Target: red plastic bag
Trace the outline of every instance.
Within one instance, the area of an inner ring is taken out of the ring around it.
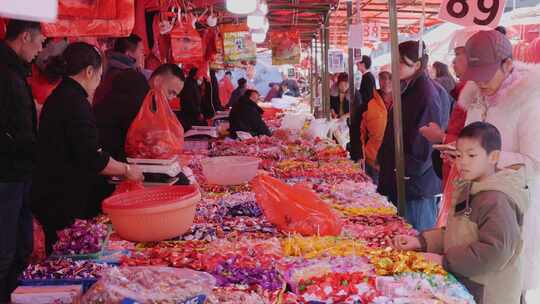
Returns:
[[[116,2],[117,14],[116,18],[112,19],[90,19],[67,17],[59,17],[55,23],[42,23],[42,31],[46,37],[78,37],[82,36],[103,37],[122,37],[129,36],[132,32],[135,21],[135,17],[134,0],[103,0],[106,1]]]
[[[339,219],[323,201],[310,189],[303,185],[298,184],[290,186],[272,177],[266,175],[262,175],[255,178],[252,183],[252,188],[256,194],[256,198],[264,213],[270,222],[274,224],[281,230],[288,232],[300,233],[305,236],[318,235],[324,236],[340,234],[342,225]]]
[[[64,17],[82,19],[115,19],[117,16],[117,4],[115,0],[94,0],[90,1],[86,0],[58,0],[58,14],[60,17]]]
[[[452,194],[454,191],[454,183],[458,176],[458,171],[455,164],[453,165],[447,178],[446,185],[444,185],[443,196],[442,201],[442,205],[440,208],[439,213],[436,224],[436,227],[439,228],[446,226],[450,208],[452,207]]]
[[[144,190],[144,186],[141,182],[126,180],[116,186],[115,190],[111,196],[117,195],[119,194],[140,190]]]
[[[202,39],[198,32],[193,27],[189,18],[186,20],[178,20],[170,34],[171,40],[172,59],[176,63],[188,64],[189,63],[199,65],[203,60],[203,50]]]
[[[150,159],[169,159],[181,153],[183,144],[184,131],[180,123],[172,111],[165,98],[161,93],[151,90],[145,98],[139,112],[128,131],[125,146],[126,153],[128,157]]]

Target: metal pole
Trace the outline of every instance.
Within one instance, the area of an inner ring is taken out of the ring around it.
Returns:
[[[352,115],[354,108],[355,91],[354,80],[354,49],[349,46],[348,51],[348,63],[349,85],[349,111],[352,120]],[[352,22],[352,3],[350,0],[347,4],[347,19],[348,29],[350,33],[350,29]],[[350,126],[353,127],[355,126]]]
[[[405,174],[403,141],[402,120],[401,87],[400,88],[399,69],[398,31],[397,18],[397,9],[396,0],[389,0],[388,4],[389,8],[389,16],[391,43],[392,81],[393,107],[393,113],[394,135],[395,147],[396,179],[398,199],[398,208],[400,216],[405,216],[406,212]]]
[[[320,106],[321,104],[319,111],[320,117],[326,117],[325,114],[325,102],[326,90],[325,86],[327,74],[325,73],[326,67],[325,69],[325,64],[328,62],[324,60],[325,56],[325,44],[326,40],[325,38],[324,23],[323,21],[323,25],[320,31],[320,35],[321,39],[320,43],[321,53],[321,87]]]
[[[312,42],[310,46],[310,50],[309,54],[310,58],[309,77],[310,98],[310,111],[313,115],[314,111],[314,96],[315,92],[313,84],[314,76],[313,78],[314,69],[314,65],[313,58],[314,60],[313,53],[313,39]]]
[[[330,118],[330,99],[329,74],[328,58],[329,56],[329,15],[326,15],[323,29],[324,35],[324,50],[323,55],[324,69],[323,73],[324,75],[324,79],[323,86],[324,90],[323,103],[324,107],[323,112],[325,118]]]

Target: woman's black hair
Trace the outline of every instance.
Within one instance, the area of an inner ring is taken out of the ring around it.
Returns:
[[[406,58],[414,63],[419,62],[421,63],[421,71],[424,71],[426,69],[429,58],[427,54],[425,45],[422,41],[422,54],[423,55],[419,56],[419,41],[407,41],[399,44],[399,51],[400,59],[404,60]]]
[[[86,68],[90,66],[96,69],[102,66],[102,60],[101,56],[95,47],[85,42],[76,42],[68,45],[62,55],[55,57],[53,61],[47,67],[56,74],[64,76],[73,76],[78,74]]]
[[[438,61],[437,61],[433,63],[433,68],[435,69],[435,73],[437,78],[442,77],[446,77],[451,76],[448,65]]]
[[[243,78],[238,79],[237,83],[238,85],[238,87],[245,87],[247,83],[247,80],[246,79],[242,77]]]
[[[246,90],[243,96],[249,99],[252,93],[256,93],[260,95],[258,91],[257,90],[249,89],[247,90]]]

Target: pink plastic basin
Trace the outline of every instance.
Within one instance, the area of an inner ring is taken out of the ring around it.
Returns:
[[[256,176],[261,159],[255,157],[239,156],[225,156],[223,157],[214,157],[201,160],[202,170],[207,182],[211,184],[224,185],[236,185],[248,182]]]
[[[193,186],[165,186],[156,188],[134,191],[113,196],[105,200],[102,205],[103,210],[111,219],[114,230],[123,238],[127,240],[140,242],[159,241],[177,237],[188,231],[192,224],[195,216],[196,204],[200,201],[201,197],[198,187]]]

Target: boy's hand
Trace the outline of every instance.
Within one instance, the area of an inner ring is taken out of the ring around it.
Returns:
[[[421,249],[421,245],[420,241],[417,237],[405,235],[399,235],[394,238],[392,243],[394,248],[399,250],[412,251],[420,250]]]
[[[441,255],[436,254],[432,253],[423,253],[424,258],[429,262],[439,265],[443,265],[443,256]]]

